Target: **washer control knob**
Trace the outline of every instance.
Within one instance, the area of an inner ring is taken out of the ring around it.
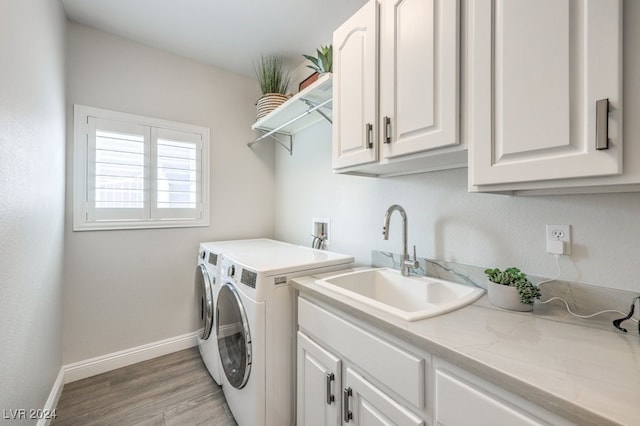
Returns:
[[[234,266],[233,264],[229,266],[227,270],[227,275],[230,277],[234,277],[235,273],[235,264]]]
[[[204,251],[203,250],[200,254],[201,259],[204,260],[206,257],[206,252]]]

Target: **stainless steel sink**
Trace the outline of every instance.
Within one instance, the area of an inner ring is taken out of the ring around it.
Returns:
[[[316,281],[317,284],[345,296],[359,301],[407,321],[414,321],[443,314],[463,307],[479,299],[485,291],[483,289],[434,278],[413,276],[405,277],[401,275],[399,271],[385,268],[374,268],[337,275]]]

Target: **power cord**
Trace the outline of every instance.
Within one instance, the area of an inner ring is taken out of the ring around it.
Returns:
[[[550,279],[542,281],[536,285],[539,287],[542,284],[554,281],[558,279],[561,276],[562,272],[559,261],[559,254],[554,254],[557,270],[557,275],[554,277]]]
[[[556,296],[542,302],[538,302],[541,304],[545,304],[555,300],[559,300],[563,302],[569,314],[579,318],[586,319],[594,317],[601,314],[608,313],[618,313],[622,315],[628,315],[618,310],[605,310],[601,311],[588,315],[580,315],[573,312],[571,310],[568,303],[565,299]],[[538,288],[542,284],[548,283],[557,280],[561,276],[562,272],[561,267],[559,261],[559,254],[554,254],[557,270],[558,271],[556,276],[550,279],[544,280],[537,284]],[[639,323],[639,320],[635,318],[628,318],[637,323]]]

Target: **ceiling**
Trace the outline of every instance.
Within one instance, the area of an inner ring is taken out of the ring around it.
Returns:
[[[313,54],[318,46],[330,44],[333,31],[368,0],[135,0],[62,0],[67,15],[70,20],[151,46],[204,62],[226,70],[253,77],[253,64],[262,55],[275,54],[283,57],[293,66],[305,61],[302,53]]]

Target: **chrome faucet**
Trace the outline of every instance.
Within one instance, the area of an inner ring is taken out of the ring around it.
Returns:
[[[403,245],[403,252],[401,262],[401,272],[402,276],[409,276],[409,269],[415,269],[419,267],[419,264],[416,257],[415,244],[414,247],[414,259],[411,260],[408,253],[407,236],[407,217],[406,212],[402,206],[395,204],[389,207],[385,213],[383,229],[383,236],[384,240],[388,240],[390,219],[391,215],[394,211],[398,211],[401,214],[403,231],[402,237]]]

